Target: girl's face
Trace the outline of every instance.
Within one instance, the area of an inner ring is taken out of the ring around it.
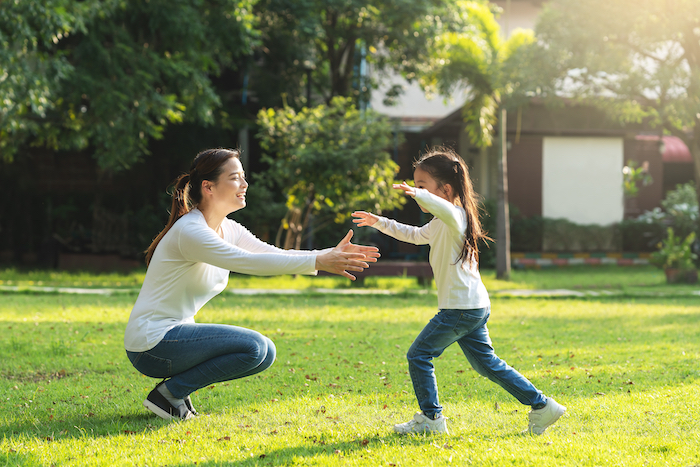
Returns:
[[[241,163],[238,158],[233,157],[223,164],[221,173],[216,182],[211,187],[216,202],[224,204],[230,212],[236,211],[246,206],[246,193],[248,185],[245,179],[245,174]]]
[[[429,192],[446,200],[452,203],[454,198],[452,191],[452,187],[448,184],[440,186],[438,182],[427,172],[417,167],[414,171],[414,181],[415,187],[425,189]],[[428,212],[426,209],[419,205],[420,209],[424,212]]]

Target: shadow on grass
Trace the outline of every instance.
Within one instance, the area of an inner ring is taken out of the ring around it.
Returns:
[[[246,459],[227,462],[226,465],[242,466],[240,467],[267,465],[273,466],[304,465],[311,463],[317,463],[321,465],[325,463],[343,465],[346,457],[354,456],[353,463],[357,462],[358,453],[364,451],[371,452],[389,446],[395,446],[399,447],[412,446],[436,445],[449,447],[451,442],[459,440],[460,436],[440,435],[399,435],[393,432],[382,435],[378,434],[349,440],[325,442],[317,439],[311,439],[312,445],[292,446],[273,450],[258,454]],[[220,461],[197,462],[197,466],[206,466],[221,465]],[[178,465],[192,465],[187,462]]]

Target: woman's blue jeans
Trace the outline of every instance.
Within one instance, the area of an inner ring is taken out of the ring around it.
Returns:
[[[433,418],[442,411],[438,396],[438,389],[432,359],[441,355],[446,348],[455,342],[459,344],[468,361],[477,372],[501,386],[523,404],[532,406],[545,404],[547,398],[527,379],[495,354],[486,324],[490,315],[490,307],[467,310],[444,309],[432,318],[412,344],[407,354],[409,371],[420,408],[427,417]]]
[[[216,324],[183,324],[172,328],[156,346],[146,352],[133,352],[127,351],[127,355],[135,368],[144,375],[156,378],[169,378],[165,384],[175,398],[184,398],[195,391],[215,383],[246,377],[260,372],[270,367],[275,360],[276,348],[270,339],[255,331],[236,326]]]

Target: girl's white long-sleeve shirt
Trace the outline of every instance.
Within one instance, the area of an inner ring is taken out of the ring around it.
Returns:
[[[144,282],[130,316],[126,329],[124,342],[126,350],[137,352],[149,350],[159,343],[168,331],[177,325],[194,322],[194,316],[211,299],[225,289],[229,278],[229,271],[258,275],[297,274],[315,274],[316,255],[329,250],[313,251],[283,250],[261,241],[240,224],[227,218],[222,223],[223,238],[207,225],[204,215],[197,208],[179,218],[158,244],[148,267]]]
[[[401,241],[418,245],[430,244],[429,260],[434,276],[438,293],[438,309],[470,309],[483,308],[491,305],[488,293],[481,279],[476,262],[458,260],[464,241],[467,223],[465,210],[423,189],[415,188],[415,199],[418,204],[433,214],[434,218],[422,227],[411,226],[380,216],[378,221],[372,226],[378,230]]]

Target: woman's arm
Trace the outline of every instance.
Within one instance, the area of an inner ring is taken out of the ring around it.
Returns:
[[[318,254],[325,254],[333,250],[333,248],[328,248],[321,250],[284,250],[269,244],[259,239],[243,226],[231,220],[235,235],[234,243],[238,246],[251,252],[271,253],[297,255]],[[349,253],[360,253],[364,255],[367,262],[375,262],[380,255],[378,248],[370,246],[359,245],[351,243],[352,234],[350,234],[350,238],[342,240],[335,248],[339,248],[343,251]]]
[[[337,247],[325,253],[292,254],[280,253],[254,253],[243,249],[224,240],[207,226],[193,224],[179,232],[179,248],[184,258],[190,261],[207,263],[221,268],[240,273],[258,275],[301,274],[312,274],[317,270],[322,270],[354,279],[347,271],[361,271],[368,266],[364,254],[345,251]]]

